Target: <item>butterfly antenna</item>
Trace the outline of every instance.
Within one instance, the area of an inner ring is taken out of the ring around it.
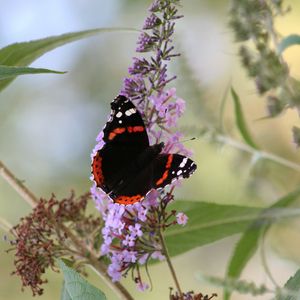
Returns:
[[[178,142],[183,143],[194,140],[198,139],[195,137],[194,137],[187,139],[183,140],[179,140]]]

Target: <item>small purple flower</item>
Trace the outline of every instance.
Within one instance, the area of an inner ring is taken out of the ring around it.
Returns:
[[[154,48],[155,42],[155,38],[151,36],[144,32],[143,31],[140,35],[137,43],[138,47],[136,48],[136,52],[146,52],[150,51]]]
[[[145,75],[150,71],[151,71],[153,67],[151,66],[145,58],[138,58],[134,57],[133,60],[133,66],[128,68],[129,74],[133,75],[140,74]]]
[[[148,29],[152,29],[157,26],[161,24],[161,20],[154,14],[151,14],[151,15],[147,17],[144,23],[143,29],[146,30]]]
[[[149,9],[150,12],[156,12],[160,10],[160,7],[161,5],[159,0],[155,0],[151,5]]]
[[[176,112],[179,118],[183,113],[184,113],[186,105],[186,103],[183,99],[179,98],[177,98],[176,103]]]
[[[130,225],[128,228],[130,232],[133,237],[140,237],[144,234],[143,233],[141,230],[141,225],[138,223],[137,222],[134,226]]]
[[[110,203],[108,209],[108,213],[106,217],[106,221],[105,225],[106,227],[110,227],[119,231],[117,232],[121,232],[124,227],[125,224],[122,221],[122,217],[125,210],[124,206],[118,204],[112,203]]]
[[[95,182],[91,188],[91,193],[93,196],[93,197],[96,207],[101,213],[104,216],[106,213],[108,205],[108,197],[106,193],[102,190],[98,188],[97,187]]]
[[[123,258],[124,262],[128,262],[135,263],[137,260],[137,252],[135,251],[129,251],[125,249],[122,253]]]
[[[113,263],[109,265],[107,271],[109,275],[112,279],[113,282],[120,281],[121,277],[121,274],[120,267],[117,263]]]
[[[149,288],[149,285],[146,283],[144,283],[140,281],[138,282],[137,283],[137,289],[142,292],[143,292]]]
[[[180,212],[176,215],[177,224],[178,223],[180,225],[184,225],[182,226],[186,225],[186,224],[188,220],[188,218],[184,213]]]
[[[123,245],[131,247],[133,247],[135,244],[136,237],[131,235],[126,235],[125,239],[122,241]]]
[[[149,256],[149,254],[144,254],[144,255],[140,257],[138,261],[141,265],[145,264]]]
[[[161,251],[154,251],[151,256],[153,259],[159,259],[161,261],[165,260],[165,256],[163,255],[162,255]]]
[[[147,91],[144,79],[143,79],[142,75],[138,74],[129,78],[125,78],[123,84],[122,91],[121,89],[121,94],[126,96],[130,98],[130,99],[134,101],[135,100],[139,102],[144,100]]]
[[[159,194],[159,192],[158,191],[153,189],[153,190],[150,191],[147,196],[145,200],[146,205],[150,207],[157,207],[159,204],[158,200]]]
[[[138,219],[143,222],[145,222],[147,219],[147,215],[148,209],[144,207],[141,206],[138,211]]]
[[[176,126],[176,124],[177,126],[178,116],[171,112],[167,111],[166,112],[166,113],[165,117],[167,121],[166,122],[166,127],[168,128],[172,128]]]
[[[110,251],[110,244],[107,244],[106,242],[102,244],[101,247],[101,255],[104,256],[102,255],[107,255]]]

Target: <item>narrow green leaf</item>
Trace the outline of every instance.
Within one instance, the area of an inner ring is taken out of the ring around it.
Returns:
[[[20,67],[16,67],[0,65],[0,85],[2,80],[10,78],[14,78],[17,76],[22,75],[33,74],[48,73],[63,74],[66,72],[62,72],[48,69],[40,68]]]
[[[247,227],[258,215],[262,208],[255,208],[230,205],[223,205],[211,203],[186,201],[176,201],[172,207],[173,210],[182,211],[188,216],[188,223],[184,226],[171,226],[164,234],[171,257],[203,245],[208,244],[240,232],[244,231]]]
[[[64,45],[68,43],[92,36],[100,33],[113,32],[138,32],[134,29],[124,28],[97,28],[99,29],[94,29],[76,32],[73,32],[41,39],[18,43],[12,44],[0,49],[0,65],[11,66],[19,66],[26,67],[38,58],[44,54],[56,48]],[[0,82],[0,91],[4,89],[14,78],[9,78]]]
[[[292,35],[287,36],[281,40],[277,47],[277,51],[280,55],[281,54],[288,48],[294,45],[300,45],[300,35],[294,34],[290,34]]]
[[[222,134],[224,131],[224,121],[225,105],[228,97],[229,89],[231,85],[231,79],[225,90],[222,96],[221,101],[219,115],[219,130]]]
[[[61,300],[72,300],[72,299],[69,294],[65,286],[65,281],[63,281],[63,283],[61,293]]]
[[[236,124],[244,140],[247,144],[255,149],[258,149],[258,147],[251,136],[250,132],[247,126],[244,116],[240,102],[239,96],[238,96],[233,87],[231,87],[231,93],[233,98],[234,104],[235,116]]]
[[[300,295],[300,268],[295,274],[295,275],[289,278],[289,279],[284,286],[284,288],[281,292],[276,298],[276,300],[298,300]]]
[[[260,238],[264,231],[267,230],[272,223],[272,218],[266,218],[264,217],[271,214],[274,210],[287,207],[299,198],[300,194],[300,189],[297,189],[281,198],[268,208],[264,209],[256,220],[253,221],[249,227],[243,234],[236,246],[232,255],[231,259],[227,268],[227,272],[226,276],[229,278],[238,279],[240,275],[247,263],[252,257],[256,251],[258,247]],[[223,300],[228,300],[230,297],[230,291],[225,291]]]
[[[97,288],[90,284],[75,271],[65,265],[65,263],[61,260],[57,260],[60,268],[64,275],[64,280],[65,280],[62,292],[62,296],[67,298],[60,298],[63,300],[105,300],[106,298],[104,294]]]

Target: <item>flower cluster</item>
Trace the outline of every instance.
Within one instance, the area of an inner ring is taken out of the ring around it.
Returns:
[[[109,202],[105,204],[100,189],[95,189],[94,194],[100,197],[96,199],[96,203],[101,207],[102,216],[105,222],[102,232],[103,238],[103,243],[101,247],[101,255],[107,255],[110,259],[111,263],[108,267],[108,273],[111,277],[113,281],[119,281],[122,275],[126,275],[131,270],[139,290],[143,291],[149,287],[147,283],[143,282],[141,276],[139,269],[139,265],[144,265],[151,259],[155,259],[164,260],[164,250],[161,242],[161,231],[172,225],[178,224],[184,226],[188,218],[183,212],[176,213],[175,209],[168,213],[166,210],[167,206],[173,199],[172,193],[166,193],[159,198],[159,193],[155,190],[151,191],[143,202],[128,206],[125,206]]]
[[[234,32],[236,41],[242,43],[239,49],[239,53],[243,65],[247,71],[249,76],[255,79],[256,86],[259,93],[267,96],[267,112],[270,117],[275,117],[281,113],[287,108],[295,108],[300,111],[299,99],[300,95],[300,86],[299,81],[290,76],[289,68],[282,56],[280,50],[280,37],[277,33],[274,27],[274,18],[288,12],[291,8],[283,9],[283,1],[274,0],[270,1],[262,0],[246,1],[232,0],[230,25]],[[300,143],[298,136],[299,128],[293,127],[292,132],[294,141],[299,148]],[[255,49],[249,47],[249,40]]]
[[[216,295],[218,294],[214,293],[210,296],[208,295],[204,295],[201,293],[195,293],[192,291],[185,293],[184,292],[182,296],[177,292],[176,291],[173,295],[173,291],[174,290],[170,289],[170,294],[169,299],[172,300],[210,300],[218,296]]]
[[[180,2],[176,0],[157,0],[149,7],[150,16],[146,18],[143,28],[144,30],[139,37],[138,42],[137,52],[152,52],[153,54],[148,58],[144,58],[133,57],[133,64],[129,69],[130,76],[124,79],[123,87],[121,93],[136,102],[136,107],[143,113],[151,143],[157,143],[164,140],[166,146],[164,150],[167,152],[171,151],[190,156],[191,152],[182,145],[179,140],[183,135],[179,132],[172,132],[171,128],[176,128],[179,117],[181,117],[185,109],[185,101],[177,96],[175,88],[165,89],[166,85],[177,77],[175,76],[168,77],[168,62],[174,57],[179,56],[179,54],[174,52],[174,46],[171,45],[176,20],[182,17],[178,12],[176,7]]]
[[[41,278],[47,268],[54,268],[55,258],[64,256],[74,260],[74,255],[78,258],[83,256],[73,245],[69,238],[70,232],[82,237],[86,243],[94,242],[96,229],[100,227],[101,223],[100,218],[95,218],[84,215],[90,194],[84,195],[76,199],[73,193],[70,197],[62,200],[57,200],[54,195],[50,200],[41,199],[30,215],[21,219],[19,224],[14,227],[12,231],[15,237],[15,241],[10,242],[14,247],[10,250],[15,250],[15,260],[14,262],[16,270],[12,273],[21,277],[23,287],[29,286],[32,289],[33,295],[40,295],[44,292],[40,286],[48,281]]]
[[[173,130],[177,125],[178,120],[185,110],[185,101],[176,95],[176,88],[166,89],[166,85],[177,77],[167,75],[169,59],[180,55],[173,52],[174,48],[171,44],[176,20],[180,18],[177,10],[178,0],[155,0],[149,9],[150,14],[144,23],[143,30],[138,39],[136,53],[152,52],[146,57],[134,57],[132,66],[128,69],[129,77],[125,78],[121,93],[132,100],[143,117],[151,144],[156,144],[163,141],[165,145],[164,151],[183,154],[188,156],[192,154],[180,142],[182,134]],[[102,232],[103,242],[100,253],[109,257],[111,262],[108,267],[108,273],[114,281],[118,281],[131,270],[138,289],[142,291],[150,287],[141,278],[139,266],[146,264],[151,259],[163,260],[165,255],[162,233],[169,226],[177,224],[184,226],[189,218],[183,213],[166,210],[167,206],[173,199],[173,190],[176,185],[172,185],[169,192],[152,190],[142,202],[129,206],[122,206],[112,203],[106,194],[94,185],[91,190],[92,194],[105,222]],[[97,138],[97,144],[92,154],[92,158],[97,151],[104,146],[102,131]]]
[[[267,107],[269,115],[273,117],[279,114],[287,107],[299,107],[298,103],[295,99],[299,99],[299,85],[289,76],[289,68],[278,51],[279,37],[274,27],[274,18],[279,15],[283,15],[287,10],[283,10],[283,1],[267,1],[263,0],[247,1],[243,1],[233,0],[232,3],[230,25],[234,32],[236,41],[243,43],[240,47],[239,52],[243,65],[248,72],[249,76],[255,79],[257,89],[260,94],[267,94]],[[249,48],[249,40],[256,49]]]

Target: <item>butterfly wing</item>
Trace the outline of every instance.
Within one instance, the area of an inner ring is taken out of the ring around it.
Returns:
[[[104,134],[103,139],[106,144],[124,144],[124,143],[128,145],[133,143],[135,147],[142,149],[142,150],[149,146],[149,142],[148,137],[143,120],[141,115],[132,102],[125,96],[119,95],[112,101],[111,106],[111,113],[109,119],[107,123],[103,129]]]
[[[195,171],[197,167],[195,163],[189,158],[179,154],[159,154],[155,160],[154,163],[152,187],[156,189],[162,188],[176,180],[183,178],[188,178]]]
[[[126,205],[133,204],[142,200],[145,196],[151,189],[152,185],[153,165],[149,164],[147,167],[137,172],[132,171],[127,173],[126,180],[124,185],[114,193],[110,195],[114,202],[117,203]]]
[[[112,195],[114,202],[126,205],[141,201],[152,188],[157,189],[162,188],[174,181],[183,178],[188,178],[196,169],[196,164],[190,159],[182,155],[176,154],[159,154],[147,167],[137,172],[132,171],[128,176],[131,180],[126,182],[126,185],[116,194]]]
[[[103,140],[105,143],[103,147],[96,154],[93,159],[92,166],[92,170],[93,178],[98,186],[107,193],[111,192],[114,186],[122,177],[126,169],[138,155],[146,149],[149,145],[148,135],[141,115],[132,102],[124,96],[118,95],[111,104],[111,113],[108,121],[103,129]]]

